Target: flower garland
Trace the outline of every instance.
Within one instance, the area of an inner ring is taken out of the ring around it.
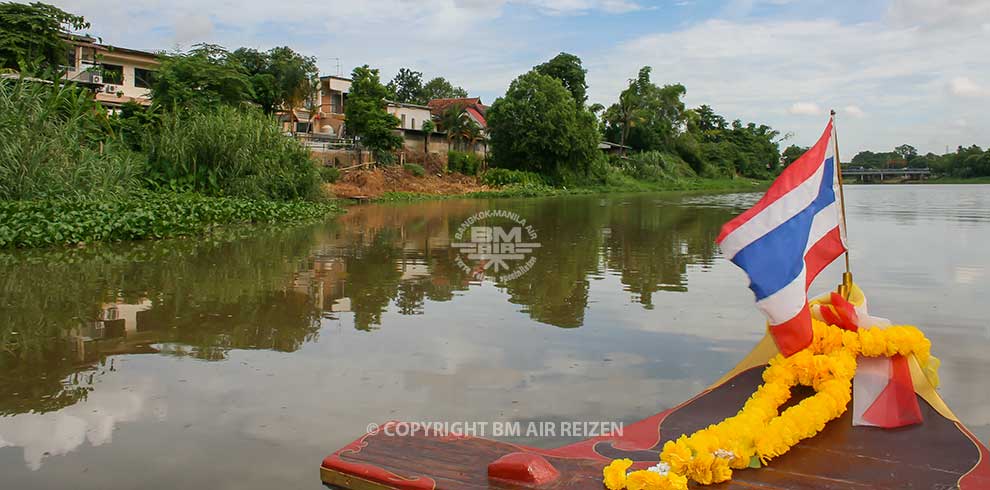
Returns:
[[[931,342],[914,326],[895,326],[882,329],[876,327],[851,331],[813,320],[814,338],[809,347],[789,357],[778,354],[769,363],[763,374],[763,382],[736,415],[696,432],[665,443],[660,454],[660,463],[646,470],[627,472],[634,462],[628,459],[613,460],[603,471],[605,486],[610,490],[686,490],[689,479],[704,485],[731,480],[732,469],[755,468],[784,453],[800,441],[812,437],[825,428],[826,423],[842,415],[851,399],[852,380],[856,370],[856,358],[860,355],[871,357],[902,355],[914,355],[922,367],[931,372],[936,359],[930,355]],[[816,393],[780,413],[779,408],[791,397],[791,388],[797,385],[811,386]]]

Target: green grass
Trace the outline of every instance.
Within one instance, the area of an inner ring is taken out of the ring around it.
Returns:
[[[981,177],[966,178],[948,177],[941,177],[920,181],[912,181],[909,183],[930,184],[990,184],[990,176],[985,176]]]
[[[734,179],[711,179],[694,177],[665,182],[640,181],[631,178],[618,182],[588,186],[570,187],[554,187],[542,184],[514,184],[491,190],[457,194],[443,195],[409,192],[387,192],[371,201],[380,202],[408,202],[460,198],[520,198],[615,193],[656,192],[671,191],[757,191],[766,189],[770,182],[766,181],[740,178]]]
[[[208,234],[214,229],[236,225],[287,223],[296,223],[319,220],[341,209],[333,202],[260,200],[228,197],[209,197],[197,194],[149,194],[111,200],[74,199],[56,200],[0,201],[0,248],[39,247],[102,241],[158,239]]]

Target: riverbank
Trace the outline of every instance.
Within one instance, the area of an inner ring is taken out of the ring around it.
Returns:
[[[924,181],[911,182],[911,183],[926,184],[990,184],[990,176],[986,176],[982,177],[965,178],[947,177],[941,177]]]
[[[478,178],[459,174],[429,174],[418,176],[398,166],[389,167],[345,173],[337,183],[326,185],[326,190],[338,198],[378,202],[403,202],[457,198],[518,198],[592,194],[674,191],[730,191],[761,190],[770,185],[768,181],[743,178],[727,179],[704,178],[691,176],[657,181],[640,180],[627,176],[587,185],[558,187],[533,182],[510,184],[502,186],[490,186],[480,183]]]

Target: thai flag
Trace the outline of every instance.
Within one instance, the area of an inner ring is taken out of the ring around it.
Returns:
[[[833,124],[831,118],[822,136],[812,148],[784,170],[756,205],[724,225],[717,240],[725,256],[745,271],[751,280],[750,288],[756,295],[757,305],[768,318],[771,333],[780,351],[788,356],[810,345],[812,338],[811,318],[807,297],[808,287],[819,273],[846,250],[837,192],[838,180],[835,165],[833,138]]]

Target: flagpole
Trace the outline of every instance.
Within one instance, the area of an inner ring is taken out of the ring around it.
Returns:
[[[830,112],[832,120],[833,137],[835,166],[839,188],[840,206],[842,221],[843,235],[847,233],[843,179],[839,155],[839,151],[837,131],[835,121],[836,112],[833,108]],[[838,288],[838,293],[847,300],[852,289],[853,279],[851,272],[849,250],[848,243],[846,243],[845,262],[846,271],[842,274],[842,282]],[[847,236],[842,236],[846,242]]]

